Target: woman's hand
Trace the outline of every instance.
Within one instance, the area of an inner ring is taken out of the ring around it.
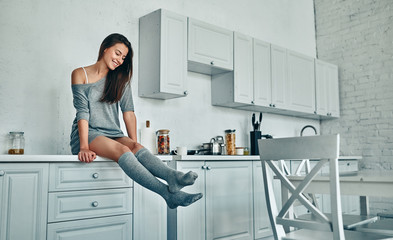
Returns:
[[[78,159],[82,162],[86,162],[87,163],[92,162],[95,158],[96,160],[96,153],[88,149],[81,149],[78,155]]]

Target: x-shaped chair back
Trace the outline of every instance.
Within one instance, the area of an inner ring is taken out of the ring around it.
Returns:
[[[339,142],[339,135],[324,135],[322,136],[294,137],[290,138],[266,139],[259,140],[259,149],[262,166],[262,170],[265,189],[266,202],[274,236],[277,240],[286,235],[282,226],[289,226],[299,228],[305,228],[320,231],[329,231],[333,232],[334,239],[344,239],[344,233],[342,221],[338,166]],[[313,179],[317,176],[323,165],[329,163],[330,187],[331,212],[331,220],[305,197],[306,192],[304,192]],[[308,159],[319,160],[317,164],[309,171],[307,171],[302,182],[297,186],[293,185],[288,178],[287,174],[277,165],[277,161],[284,160],[298,160]],[[272,187],[272,180],[269,169],[269,167],[287,190],[291,193],[291,197],[287,201],[283,203],[281,210],[278,212]],[[290,216],[289,211],[296,199],[312,213],[316,220],[312,221],[297,219]]]

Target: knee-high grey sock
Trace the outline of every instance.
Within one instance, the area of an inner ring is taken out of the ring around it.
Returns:
[[[151,172],[146,169],[136,158],[132,152],[126,152],[119,158],[118,163],[123,170],[129,177],[142,186],[162,196],[165,200],[170,208],[175,208],[179,206],[187,206],[198,200],[203,197],[201,193],[195,194],[190,194],[183,192],[179,191],[175,193],[169,192],[168,186],[161,182],[155,177],[153,176]]]
[[[155,176],[160,178],[164,180],[168,183],[169,189],[170,192],[174,193],[178,191],[185,186],[194,184],[195,181],[198,176],[195,172],[190,171],[185,174],[183,172],[177,171],[169,167],[165,164],[159,158],[154,155],[146,148],[142,148],[142,149],[138,151],[135,155],[142,165],[146,168]]]

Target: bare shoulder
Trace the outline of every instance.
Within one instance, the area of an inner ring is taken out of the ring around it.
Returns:
[[[79,84],[84,84],[85,82],[85,77],[84,72],[82,68],[78,68],[74,70],[73,69],[71,76],[71,81],[72,85]]]

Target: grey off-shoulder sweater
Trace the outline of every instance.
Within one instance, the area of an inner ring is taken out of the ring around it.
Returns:
[[[131,87],[130,84],[127,85],[119,102],[111,104],[104,102],[100,102],[104,89],[106,77],[105,77],[94,83],[78,84],[72,85],[73,100],[73,104],[76,110],[76,116],[73,122],[70,138],[71,154],[78,154],[80,147],[79,135],[77,122],[82,119],[87,120],[89,124],[88,139],[89,145],[97,136],[104,136],[114,138],[123,137],[124,135],[120,127],[119,114],[119,105],[122,112],[134,111]]]

